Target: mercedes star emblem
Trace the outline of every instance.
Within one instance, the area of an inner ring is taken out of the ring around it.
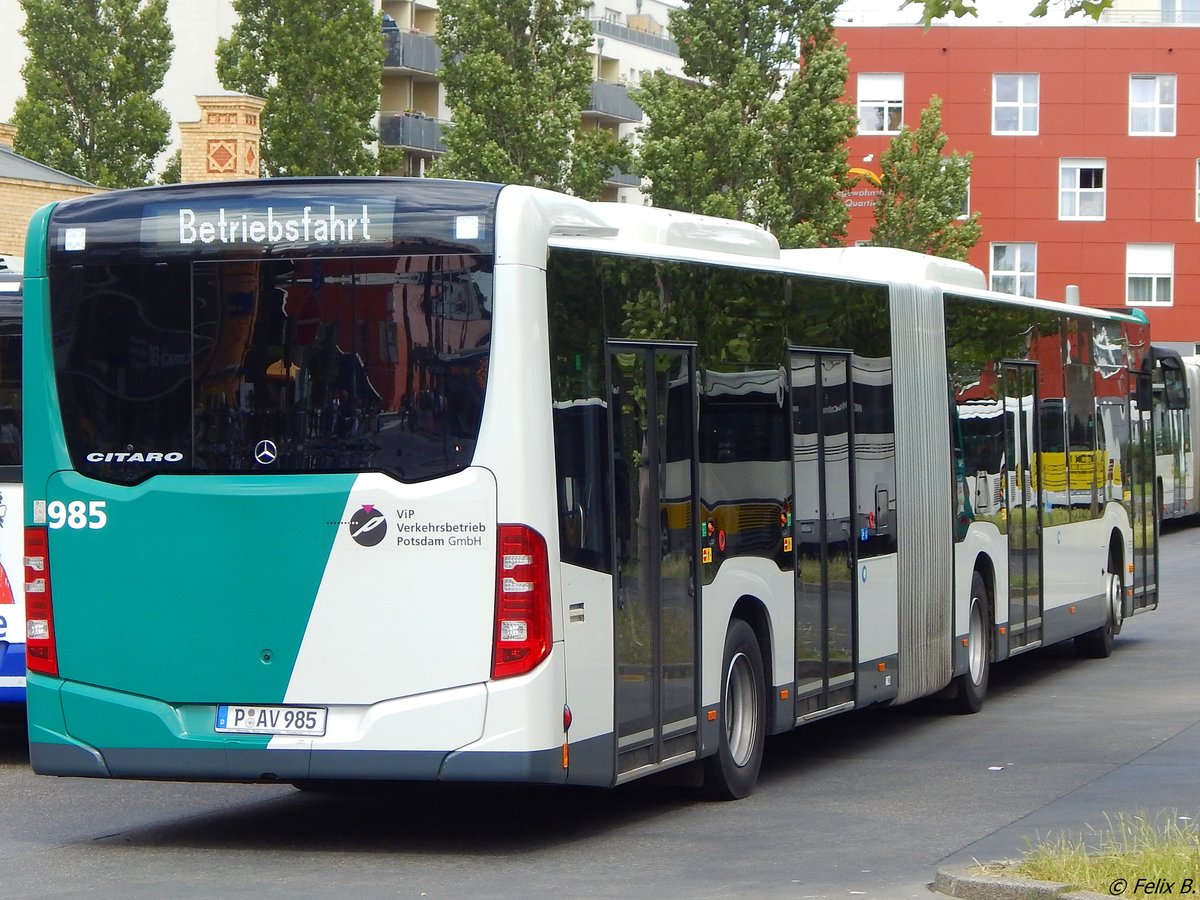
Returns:
[[[255,446],[254,456],[257,462],[262,465],[269,465],[275,462],[277,458],[277,448],[274,442],[270,440],[262,440]]]

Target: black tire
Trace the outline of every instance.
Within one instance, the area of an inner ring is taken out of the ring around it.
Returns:
[[[722,669],[722,700],[719,712],[719,743],[717,753],[705,759],[704,790],[711,798],[727,800],[741,799],[749,795],[755,787],[762,761],[766,730],[766,689],[761,650],[753,629],[743,620],[734,618],[729,625],[724,647]]]
[[[1120,565],[1115,565],[1116,571],[1108,572],[1107,591],[1107,612],[1105,624],[1100,627],[1075,638],[1076,651],[1081,657],[1097,659],[1108,658],[1112,653],[1115,636],[1120,630],[1123,623],[1124,613],[1123,603],[1124,591],[1123,576],[1120,570]]]
[[[968,666],[966,671],[955,677],[950,705],[952,711],[959,714],[975,714],[981,709],[988,690],[992,649],[991,608],[987,586],[980,572],[975,572],[972,579],[971,596],[968,617],[968,631],[967,640]]]

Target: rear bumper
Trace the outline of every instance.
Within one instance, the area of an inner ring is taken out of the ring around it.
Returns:
[[[227,749],[168,749],[115,747],[95,748],[72,741],[52,742],[30,739],[30,760],[35,772],[46,775],[173,780],[260,782],[287,782],[317,780],[367,780],[501,782],[561,784],[567,781],[559,749],[525,752],[480,752],[398,751]]]
[[[497,781],[501,782],[562,783],[567,779],[559,736],[543,734],[540,748],[530,736],[533,728],[513,729],[511,719],[503,731],[508,740],[488,739],[489,684],[473,685],[365,706],[330,706],[326,735],[320,738],[230,734],[215,732],[216,707],[202,704],[177,705],[34,674],[29,683],[30,762],[38,774],[125,778],[263,782],[315,780]],[[522,729],[535,749],[513,749],[513,740]],[[493,709],[493,718],[510,718]]]
[[[20,703],[26,700],[26,671],[25,644],[0,641],[0,703]]]

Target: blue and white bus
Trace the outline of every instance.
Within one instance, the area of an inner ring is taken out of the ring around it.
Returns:
[[[0,259],[0,703],[25,702],[25,620],[22,558],[23,546],[22,515],[23,511],[21,426],[22,378],[22,279],[20,258],[9,257]]]
[[[740,798],[754,789],[767,737],[846,710],[940,694],[959,712],[981,708],[992,665],[1039,646],[1073,639],[1085,655],[1107,656],[1126,618],[1157,606],[1149,340],[1144,318],[990,293],[979,271],[895,250],[781,251],[774,236],[747,224],[622,204],[592,203],[534,188],[425,179],[286,179],[123,190],[46,206],[32,219],[26,256],[26,552],[31,763],[41,774],[309,783],[354,779],[530,782],[612,786],[673,767],[695,766],[714,796]],[[987,453],[977,429],[964,449],[961,408],[1050,408],[1075,449],[1061,463],[1072,489],[1049,492],[1039,469],[1043,416],[997,418]],[[974,510],[965,453],[1009,462],[986,514]],[[1098,454],[1113,459],[1117,491],[1096,477]]]

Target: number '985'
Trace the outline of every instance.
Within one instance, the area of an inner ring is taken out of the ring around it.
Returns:
[[[49,527],[56,530],[65,527],[72,529],[100,529],[105,527],[107,520],[105,509],[106,501],[74,501],[66,502],[55,500],[47,503],[46,511]]]

